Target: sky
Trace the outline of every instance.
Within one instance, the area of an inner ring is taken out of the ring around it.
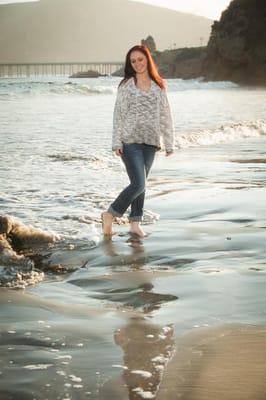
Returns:
[[[222,11],[230,4],[231,0],[132,0],[135,1],[156,5],[162,7],[173,9],[179,11],[185,12],[198,15],[207,17],[211,19],[219,19]]]
[[[146,3],[180,11],[207,17],[211,19],[219,19],[222,11],[228,6],[231,0],[131,0],[136,1]],[[37,0],[0,0],[0,4],[14,3],[18,3],[32,1],[39,1]]]

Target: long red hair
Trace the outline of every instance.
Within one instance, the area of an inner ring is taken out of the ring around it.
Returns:
[[[147,67],[149,76],[161,89],[165,89],[165,84],[162,77],[160,75],[158,71],[158,69],[148,47],[147,47],[143,45],[134,45],[128,52],[126,56],[124,71],[124,77],[120,83],[119,86],[124,83],[133,76],[136,83],[136,73],[132,66],[130,59],[130,56],[133,51],[138,51],[140,52],[146,57],[147,61]]]

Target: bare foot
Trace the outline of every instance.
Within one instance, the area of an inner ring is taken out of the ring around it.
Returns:
[[[138,222],[132,222],[131,224],[130,233],[138,236],[141,238],[143,238],[147,236],[147,235],[143,230],[139,224]]]
[[[112,229],[113,215],[108,212],[104,212],[101,214],[102,218],[102,224],[103,234],[106,236],[112,236],[113,232],[112,233]]]

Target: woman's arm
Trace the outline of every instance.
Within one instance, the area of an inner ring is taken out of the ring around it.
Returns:
[[[113,117],[113,124],[112,145],[112,150],[115,151],[119,149],[122,149],[122,133],[123,117],[123,113],[122,106],[124,99],[124,92],[122,87],[119,87],[117,93],[116,101],[115,103]]]
[[[160,102],[160,128],[166,153],[168,155],[174,152],[174,130],[172,114],[170,106],[167,95],[166,90],[162,89],[160,95],[161,95]]]

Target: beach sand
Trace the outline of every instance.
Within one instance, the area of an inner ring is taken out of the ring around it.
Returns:
[[[132,374],[129,369],[123,373],[123,377],[104,385],[100,392],[100,399],[109,398],[120,400],[128,398],[138,400],[149,398],[153,398],[157,400],[209,400],[213,399],[220,400],[261,400],[265,399],[266,389],[265,377],[266,363],[266,327],[259,327],[247,325],[226,325],[216,328],[206,328],[188,333],[177,339],[175,345],[170,345],[174,352],[172,359],[166,364],[165,368],[157,369],[157,375],[153,373],[151,377],[143,375]],[[151,370],[147,364],[148,347],[143,346],[140,352],[127,352],[127,360],[138,360],[138,365],[146,366],[146,372]],[[153,366],[156,371],[156,362],[150,362]],[[162,350],[161,358],[166,354]],[[148,360],[153,360],[150,353]],[[169,346],[169,337],[167,343],[166,347]],[[165,364],[161,361],[161,367]]]
[[[156,400],[175,400],[179,399],[196,400],[234,400],[238,399],[245,400],[264,400],[266,395],[266,383],[265,379],[266,363],[266,327],[244,326],[229,326],[213,329],[206,329],[200,332],[186,335],[178,341],[175,355],[168,365],[157,396]]]

